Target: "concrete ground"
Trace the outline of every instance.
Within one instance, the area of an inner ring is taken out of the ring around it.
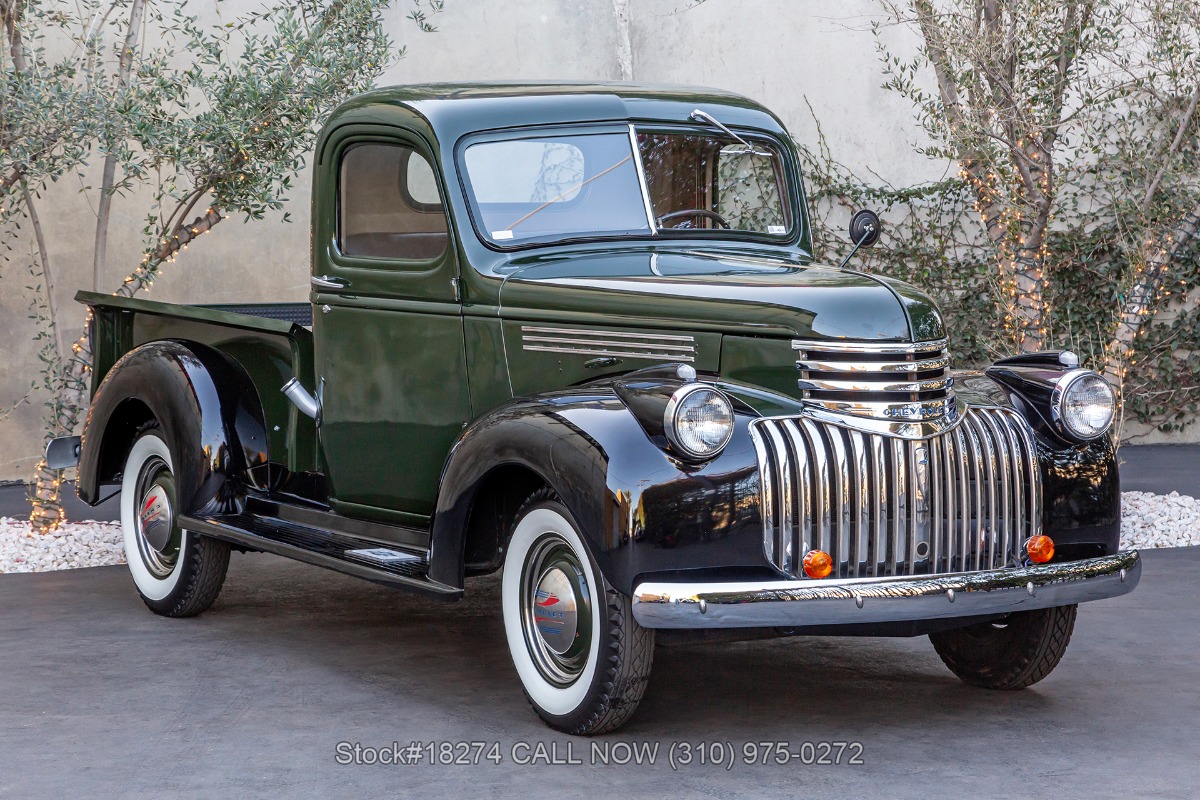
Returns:
[[[651,685],[639,712],[626,729],[594,741],[622,759],[627,745],[657,747],[652,763],[594,764],[592,741],[561,736],[544,727],[526,704],[505,649],[494,578],[476,580],[462,604],[444,605],[268,555],[234,555],[224,592],[212,610],[192,620],[155,617],[141,603],[123,566],[54,573],[0,575],[0,798],[255,796],[289,798],[415,795],[438,798],[527,796],[534,792],[566,797],[980,797],[1195,798],[1200,792],[1196,732],[1200,727],[1200,548],[1148,551],[1141,585],[1132,595],[1082,606],[1072,645],[1055,673],[1028,691],[996,694],[963,686],[944,668],[926,639],[805,639],[658,647]],[[1199,447],[1130,447],[1123,449],[1123,488],[1200,495]],[[745,746],[781,741],[799,754],[804,742],[861,742],[861,764],[744,764]],[[339,746],[392,749],[482,741],[449,752],[478,764],[432,764],[426,749],[419,765],[339,765]],[[0,487],[0,517],[27,514],[21,487]],[[703,765],[693,749],[701,743],[710,754],[732,746],[735,764]],[[71,518],[115,519],[115,502],[93,509],[71,508]],[[693,763],[678,763],[689,744]]]
[[[1131,445],[1119,449],[1121,484],[1123,490],[1151,492],[1166,494],[1176,490],[1183,495],[1200,498],[1200,445]]]
[[[359,798],[372,796],[469,797],[808,797],[969,798],[980,797],[1195,798],[1200,784],[1196,737],[1199,712],[1200,548],[1147,552],[1142,583],[1132,595],[1082,606],[1071,647],[1055,672],[1032,689],[1004,694],[965,687],[943,667],[926,639],[798,639],[659,647],[647,698],[628,727],[597,742],[658,745],[654,764],[591,764],[591,741],[561,736],[545,728],[526,705],[504,646],[495,578],[476,581],[463,604],[444,605],[268,555],[235,555],[223,593],[213,609],[190,621],[158,618],[143,607],[123,566],[0,577],[0,798],[185,797]],[[369,766],[336,764],[340,742],[371,748],[466,742],[496,743],[500,763]],[[745,743],[779,741],[801,754],[802,742],[861,742],[861,765],[742,764]],[[713,742],[733,745],[735,766],[669,763],[670,748]],[[540,752],[564,760],[580,764],[520,764]]]

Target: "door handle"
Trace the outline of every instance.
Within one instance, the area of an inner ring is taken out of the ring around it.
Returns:
[[[338,278],[333,278],[326,276],[311,276],[310,283],[314,288],[337,290],[346,288],[350,285],[349,281]]]

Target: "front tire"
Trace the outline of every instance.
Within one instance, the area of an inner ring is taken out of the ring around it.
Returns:
[[[153,427],[143,431],[134,442],[127,457],[123,475],[120,503],[126,559],[132,578],[145,604],[154,612],[169,617],[194,616],[208,609],[216,599],[224,582],[230,555],[230,545],[180,528],[178,524],[179,510],[171,452],[159,429]]]
[[[1062,659],[1070,640],[1077,614],[1077,604],[1011,614],[1001,622],[991,622],[930,634],[930,639],[936,651],[948,668],[966,683],[985,688],[1011,690],[1025,688],[1045,678]]]
[[[503,618],[510,654],[528,700],[538,714],[551,728],[574,735],[594,735],[617,729],[633,715],[645,691],[652,664],[654,632],[641,627],[633,617],[630,599],[617,592],[593,563],[569,512],[550,492],[538,492],[518,512],[505,557],[502,585]]]

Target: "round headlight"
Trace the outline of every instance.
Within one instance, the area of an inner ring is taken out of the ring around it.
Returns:
[[[1098,374],[1089,370],[1072,370],[1061,377],[1054,389],[1052,403],[1054,415],[1064,433],[1081,440],[1096,439],[1108,430],[1114,418],[1116,404],[1114,392],[1106,380]]]
[[[673,394],[665,409],[664,422],[665,431],[671,444],[685,455],[695,458],[708,458],[717,455],[728,443],[732,437],[734,417],[730,401],[720,392],[707,386],[696,384],[690,384],[682,387]]]

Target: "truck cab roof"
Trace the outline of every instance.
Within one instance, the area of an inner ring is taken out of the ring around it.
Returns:
[[[333,111],[323,129],[317,152],[321,153],[330,132],[344,124],[360,123],[427,127],[435,144],[446,149],[467,133],[496,129],[595,122],[648,120],[687,122],[694,109],[720,109],[714,112],[725,124],[756,129],[787,139],[787,134],[780,120],[764,106],[739,94],[706,87],[628,82],[509,82],[436,83],[385,87],[349,99]]]

